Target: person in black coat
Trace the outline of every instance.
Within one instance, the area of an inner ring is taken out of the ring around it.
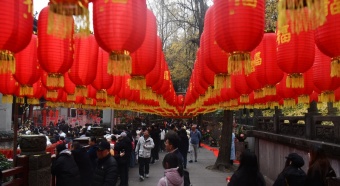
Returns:
[[[265,186],[266,184],[263,175],[260,173],[257,160],[257,156],[253,153],[250,152],[246,150],[241,155],[239,168],[234,173],[231,178],[229,183],[228,186]]]
[[[97,151],[97,142],[96,137],[93,137],[93,136],[89,138],[89,143],[88,143],[90,147],[89,148],[87,152],[87,153],[89,156],[90,160],[92,164],[92,167],[96,167]]]
[[[305,183],[306,177],[306,173],[300,168],[304,165],[304,161],[302,157],[296,153],[290,153],[286,159],[285,167],[283,170],[278,176],[273,186],[287,186],[285,185],[294,186],[303,186]]]
[[[150,128],[150,137],[153,139],[155,147],[154,145],[154,147],[151,151],[151,161],[150,163],[152,164],[159,160],[159,155],[160,139],[160,130],[153,124]]]
[[[132,151],[132,142],[125,132],[120,133],[120,137],[114,147],[114,150],[119,153],[114,155],[115,158],[118,163],[118,171],[120,174],[120,186],[127,186],[128,184],[128,175],[130,162],[130,158]]]
[[[66,148],[65,144],[60,144],[56,146],[56,157],[55,159],[52,155],[52,159],[51,174],[56,176],[56,186],[80,186],[80,175],[78,167],[75,161],[72,156],[70,151]]]
[[[94,167],[92,167],[92,164],[88,155],[85,148],[82,147],[79,143],[80,142],[73,142],[72,145],[72,151],[71,151],[75,161],[79,169],[80,175],[80,180],[81,186],[91,186],[92,179],[93,175]]]
[[[178,148],[183,157],[183,168],[186,169],[187,163],[187,157],[189,146],[189,139],[187,135],[186,130],[182,128],[179,132],[179,136],[181,141],[179,146]]]
[[[117,163],[115,159],[110,153],[110,144],[105,139],[98,144],[97,156],[98,158],[96,169],[95,167],[93,178],[92,181],[92,186],[115,186],[117,182],[117,178],[118,172]]]

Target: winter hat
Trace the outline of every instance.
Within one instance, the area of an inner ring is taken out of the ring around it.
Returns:
[[[303,166],[304,165],[304,161],[302,157],[296,153],[290,153],[286,159],[291,161],[292,162],[291,164],[299,168]]]
[[[110,148],[110,143],[106,140],[102,140],[98,145],[98,149],[101,150],[109,150]]]

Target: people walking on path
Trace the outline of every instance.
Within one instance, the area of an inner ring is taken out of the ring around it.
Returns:
[[[324,151],[321,147],[317,146],[313,146],[310,150],[309,155],[310,155],[309,168],[307,172],[307,176],[305,184],[305,186],[324,186],[328,185],[327,183],[327,179],[329,178],[336,177],[336,174],[329,161]]]
[[[135,150],[136,154],[138,154],[139,172],[139,177],[140,181],[143,181],[144,179],[149,177],[149,168],[151,153],[151,149],[154,148],[154,143],[152,138],[150,137],[149,136],[149,131],[147,130],[145,130],[143,136],[139,138]]]
[[[180,141],[179,150],[183,157],[183,168],[186,169],[187,165],[187,157],[189,146],[189,139],[187,135],[186,130],[182,128],[183,129],[180,129],[179,133]]]
[[[285,166],[283,170],[278,176],[273,186],[287,186],[285,185],[294,186],[301,186],[305,185],[306,175],[306,173],[300,168],[304,165],[304,161],[302,157],[296,153],[290,153],[286,159]]]
[[[200,138],[201,140],[201,133],[196,129],[196,125],[193,125],[190,132],[190,147],[191,145],[190,159],[189,163],[192,163],[193,161],[193,152],[194,154],[195,162],[197,162],[197,154]]]
[[[80,175],[80,180],[81,186],[91,186],[92,179],[94,170],[94,167],[92,167],[92,164],[85,148],[78,142],[73,141],[75,142],[72,143],[71,150],[72,154],[77,165],[79,169]]]
[[[178,167],[179,161],[177,156],[173,153],[169,153],[165,155],[165,156],[162,163],[164,169],[165,169],[164,173],[164,177],[161,178],[158,183],[157,186],[183,186],[184,184],[183,173],[183,169],[180,167]]]

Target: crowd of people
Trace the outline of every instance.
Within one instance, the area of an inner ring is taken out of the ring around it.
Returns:
[[[164,177],[160,178],[158,185],[181,186],[185,186],[190,184],[189,173],[185,170],[187,166],[187,155],[191,148],[196,163],[197,161],[197,150],[201,135],[196,125],[167,125],[153,124],[148,127],[142,126],[137,129],[133,129],[125,128],[122,130],[115,129],[102,137],[88,136],[88,144],[84,145],[80,144],[75,138],[85,136],[90,133],[90,127],[68,127],[66,132],[63,129],[65,124],[60,124],[54,127],[53,135],[58,136],[58,140],[52,141],[57,144],[52,160],[51,172],[56,178],[56,186],[78,185],[99,186],[114,185],[127,186],[129,179],[129,169],[138,164],[139,168],[139,179],[142,181],[149,177],[150,164],[152,164],[159,160],[159,152],[166,151],[167,153],[162,162],[162,164],[165,170]],[[192,156],[188,162],[194,162]],[[73,131],[70,135],[70,130]]]

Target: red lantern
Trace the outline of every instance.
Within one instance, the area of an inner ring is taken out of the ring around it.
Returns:
[[[293,88],[287,87],[286,86],[286,79],[287,74],[286,73],[280,83],[277,84],[276,87],[278,95],[283,99],[284,99],[284,106],[291,107],[296,105],[295,99],[297,96],[297,95]]]
[[[87,88],[86,86],[92,83],[96,77],[97,67],[98,53],[99,47],[93,35],[89,35],[88,37],[76,37],[74,41],[75,45],[74,51],[75,53],[75,57],[72,66],[68,72],[69,77],[72,82],[77,86],[76,92],[80,95],[87,96]]]
[[[248,85],[246,81],[245,75],[234,75],[231,77],[232,81],[232,86],[240,95],[240,102],[243,103],[249,103],[249,94],[253,91]]]
[[[274,33],[265,33],[262,41],[257,48],[253,51],[254,55],[255,67],[256,65],[255,71],[256,77],[259,82],[265,87],[264,90],[264,95],[274,95],[276,94],[276,90],[275,85],[281,81],[284,75],[283,71],[280,69],[277,63],[276,46],[276,34]]]
[[[44,90],[43,90],[44,88],[42,84],[40,79],[35,83],[33,85],[33,94],[32,96],[28,96],[27,103],[30,104],[39,104],[39,100],[44,94]]]
[[[339,2],[336,0],[330,0],[325,2],[327,2],[327,11],[326,13],[327,17],[327,21],[321,26],[316,29],[315,34],[315,42],[321,52],[332,58],[331,61],[331,76],[334,77],[332,76],[340,77],[340,36],[339,34],[340,30],[339,25],[340,19]]]
[[[3,94],[2,97],[2,103],[12,103],[13,99],[13,96],[11,95],[15,95],[19,88],[19,85],[17,81],[16,81],[11,73],[8,73],[4,74],[0,74],[0,93]]]
[[[129,53],[135,52],[142,44],[145,36],[147,11],[146,0],[125,0],[124,2],[118,1],[93,1],[93,9],[94,31],[97,42],[103,49],[110,53],[110,60],[108,70],[109,73],[115,75],[131,74],[131,61]]]
[[[63,74],[69,70],[72,65],[73,59],[73,43],[72,34],[70,37],[60,38],[47,34],[49,15],[49,11],[47,6],[39,14],[38,26],[39,30],[38,35],[38,58],[40,65],[48,74],[47,85],[57,87],[64,87]],[[54,25],[54,27],[61,27],[66,25]]]
[[[138,50],[131,54],[132,60],[132,69],[131,76],[130,87],[136,89],[145,89],[146,87],[145,77],[154,67],[157,61],[157,51],[157,37],[157,30],[156,19],[152,11],[148,9],[147,14],[147,18],[146,33],[145,38],[143,43]]]
[[[228,73],[228,57],[229,55],[220,48],[217,44],[215,40],[214,29],[215,21],[214,16],[215,6],[213,5],[207,10],[205,20],[205,28],[204,35],[201,40],[202,42],[203,40],[203,49],[202,51],[204,55],[204,59],[207,66],[210,69],[216,74],[214,78],[214,89],[218,89],[230,87],[230,76]]]
[[[70,74],[66,73],[64,75],[64,90],[66,94],[65,93],[66,97],[66,100],[69,101],[75,101],[76,99],[75,89],[76,87],[74,83],[70,80],[69,75]]]
[[[0,12],[0,24],[2,27],[0,33],[0,73],[6,73],[8,72],[15,73],[15,63],[13,54],[21,51],[28,45],[30,41],[33,28],[33,15],[33,10],[32,6],[33,2],[29,0],[22,0],[14,1],[10,0],[1,1]]]
[[[333,102],[335,101],[334,92],[340,85],[340,78],[338,77],[332,77],[329,75],[331,70],[329,60],[330,62],[330,57],[329,57],[325,55],[316,47],[315,48],[315,61],[313,67],[313,81],[316,88],[320,91],[321,91],[321,102]]]
[[[304,85],[304,87],[302,88],[294,88],[294,90],[297,94],[298,98],[298,103],[304,103],[308,104],[310,101],[309,95],[312,94],[315,88],[314,89],[313,76],[313,68],[312,68],[307,71],[308,72],[303,73]]]
[[[107,73],[107,69],[109,57],[109,54],[105,51],[103,49],[99,48],[98,57],[98,63],[96,77],[94,81],[93,81],[91,85],[98,91],[97,93],[97,97],[95,98],[102,100],[106,100],[107,95],[106,90],[110,88],[113,82],[113,76]]]
[[[48,26],[49,26],[48,33],[58,37],[65,36],[70,33],[74,26],[75,26],[77,32],[77,36],[88,36],[90,32],[90,28],[89,13],[88,7],[89,1],[87,0],[50,0],[49,7],[49,16],[55,19],[49,19]],[[55,25],[61,22],[65,27],[56,27]],[[75,17],[75,25],[69,18]],[[68,35],[71,36],[73,35]]]
[[[304,84],[302,73],[306,72],[307,70],[311,68],[314,62],[314,58],[315,54],[314,49],[315,45],[314,40],[314,31],[301,32],[300,34],[292,33],[291,30],[291,23],[288,24],[284,26],[281,30],[277,32],[277,61],[278,65],[282,71],[288,74],[287,86],[294,88],[303,88]]]
[[[218,45],[226,52],[230,54],[228,61],[228,74],[237,74],[242,73],[242,67],[244,70],[245,74],[249,74],[251,69],[250,58],[250,52],[261,42],[263,35],[265,15],[264,9],[265,5],[265,0],[249,1],[237,1],[215,0],[214,4],[215,8],[214,12],[215,26],[215,38]]]
[[[20,85],[20,91],[19,95],[22,96],[33,96],[33,84],[39,80],[42,72],[39,65],[37,58],[37,37],[36,35],[32,35],[32,37],[31,41],[27,47],[23,50],[20,52],[15,54],[16,62],[16,68],[15,72],[14,77],[18,82]]]

